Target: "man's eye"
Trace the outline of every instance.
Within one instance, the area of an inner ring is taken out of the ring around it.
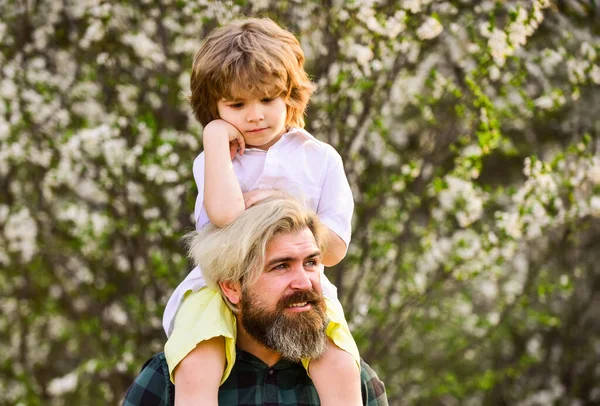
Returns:
[[[273,270],[281,270],[286,268],[287,264],[283,263],[282,264],[276,265],[276,266],[271,269]]]
[[[317,266],[317,261],[315,260],[310,260],[304,263],[306,264],[304,265],[309,266]]]

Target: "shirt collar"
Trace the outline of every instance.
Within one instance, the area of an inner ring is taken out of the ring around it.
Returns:
[[[270,367],[257,357],[250,353],[242,350],[236,347],[236,358],[237,360],[249,363],[261,369],[268,369],[270,368],[280,370],[278,369],[283,369],[298,366],[300,363],[295,363],[284,359],[280,359],[276,364]]]
[[[302,128],[295,127],[291,127],[289,131],[282,135],[282,138],[286,137],[287,138],[291,138],[295,136],[302,136],[308,139],[315,140],[317,139],[311,134],[304,129]]]
[[[291,127],[288,131],[281,136],[281,137],[271,148],[279,144],[284,144],[288,142],[296,137],[302,137],[311,140],[317,140],[314,136],[302,128],[295,127]],[[267,152],[259,148],[250,147],[245,149],[247,151],[260,151]]]

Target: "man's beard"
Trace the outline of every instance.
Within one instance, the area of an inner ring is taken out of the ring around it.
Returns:
[[[325,303],[321,295],[312,291],[298,291],[280,300],[274,311],[267,310],[256,298],[251,297],[246,290],[241,301],[241,308],[242,312],[241,323],[245,330],[257,341],[266,347],[277,352],[285,359],[296,362],[306,358],[317,359],[324,353],[327,347],[327,338],[325,332],[328,322]],[[294,312],[286,311],[290,304],[306,302],[311,303],[311,309],[303,312]]]

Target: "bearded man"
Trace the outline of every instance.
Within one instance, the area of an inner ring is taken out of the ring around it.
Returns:
[[[277,196],[265,200],[248,209],[234,222],[223,228],[209,226],[191,238],[190,254],[202,268],[209,287],[219,289],[225,302],[234,311],[236,331],[232,331],[236,346],[235,362],[228,378],[219,388],[218,398],[220,405],[320,405],[319,398],[313,383],[302,364],[308,359],[319,360],[326,350],[328,341],[325,333],[328,323],[325,304],[321,291],[320,276],[323,270],[321,255],[323,249],[324,229],[316,214],[309,212],[293,198]],[[125,396],[124,405],[170,405],[174,403],[175,389],[170,379],[164,355],[160,352],[147,362]],[[361,362],[361,386],[363,405],[388,405],[383,383],[366,363]],[[202,360],[196,359],[178,367],[195,368],[201,373]]]

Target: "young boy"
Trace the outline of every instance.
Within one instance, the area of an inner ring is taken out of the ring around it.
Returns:
[[[339,154],[329,145],[317,140],[303,129],[303,117],[313,86],[303,68],[304,54],[296,38],[269,19],[244,19],[214,30],[208,36],[195,56],[192,69],[190,101],[196,117],[203,126],[204,152],[194,161],[194,175],[199,191],[195,209],[196,227],[198,231],[210,222],[219,227],[225,226],[247,208],[269,195],[283,191],[303,200],[307,206],[315,210],[328,229],[328,247],[322,259],[326,266],[333,266],[344,258],[350,238],[350,225],[353,209],[353,199]],[[196,267],[177,288],[166,307],[163,324],[169,338],[165,347],[165,352],[176,391],[176,403],[183,404],[217,405],[219,384],[226,379],[235,361],[235,334],[233,316],[216,290],[207,288],[200,269]],[[324,357],[304,363],[314,383],[323,405],[360,405],[361,399],[358,349],[349,331],[335,287],[322,274],[322,283],[330,320],[327,332],[330,342]]]

